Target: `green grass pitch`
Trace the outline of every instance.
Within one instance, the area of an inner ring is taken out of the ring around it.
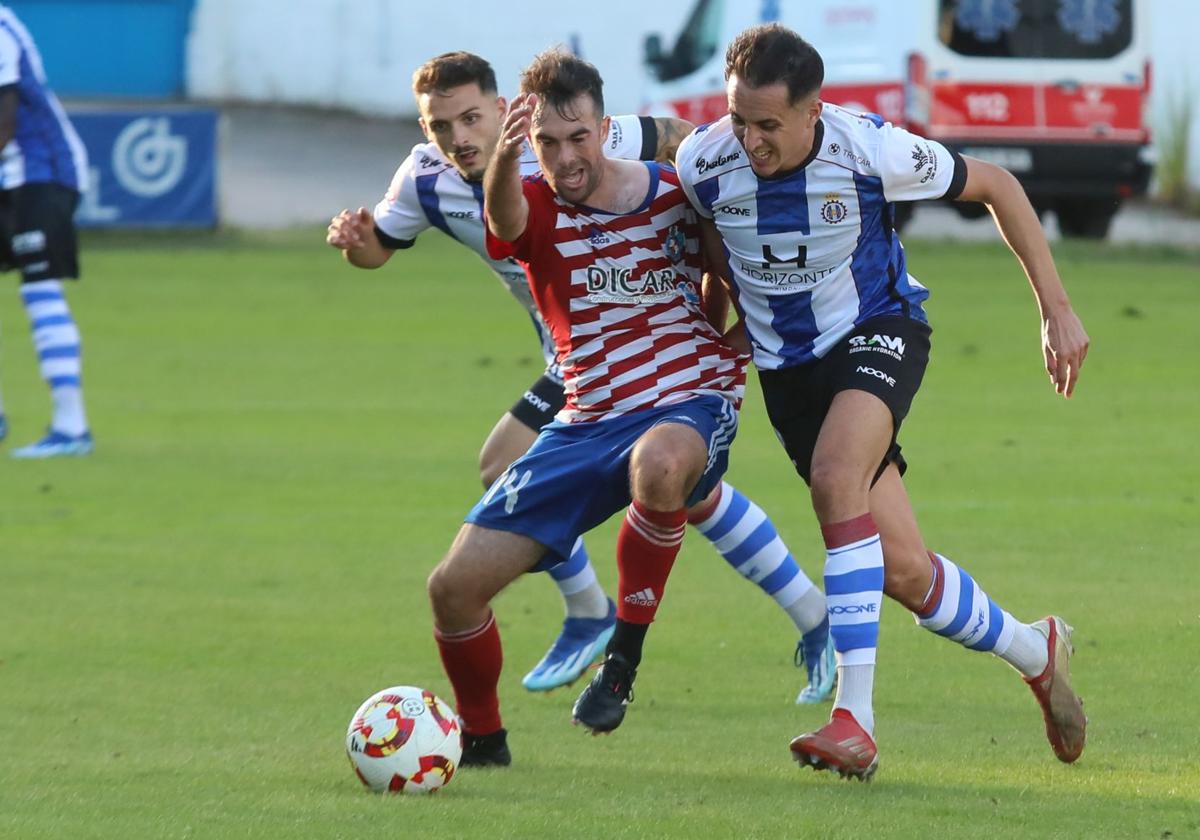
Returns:
[[[435,798],[371,796],[360,787],[343,756],[344,728],[360,701],[383,686],[410,682],[450,696],[431,636],[424,581],[479,493],[475,454],[492,424],[541,370],[527,320],[472,255],[436,236],[374,273],[350,270],[313,230],[274,235],[87,237],[84,282],[68,291],[85,339],[85,382],[98,452],[86,460],[29,463],[0,458],[0,837],[9,838],[894,838],[1183,838],[1200,836],[1200,640],[1199,365],[1200,260],[1175,253],[1062,246],[1059,266],[1094,342],[1075,399],[1056,398],[1041,367],[1036,310],[1016,264],[1001,246],[911,244],[910,267],[932,289],[933,363],[902,437],[911,465],[908,481],[929,544],[966,566],[999,603],[1026,621],[1057,610],[1076,626],[1075,680],[1091,719],[1087,751],[1074,767],[1053,759],[1033,697],[1007,665],[922,632],[895,603],[885,602],[876,697],[881,770],[868,786],[796,768],[787,741],[822,722],[828,709],[793,706],[801,676],[791,663],[795,636],[779,610],[690,533],[650,639],[634,705],[618,733],[593,739],[568,724],[578,688],[530,696],[518,682],[552,639],[562,614],[548,578],[523,579],[497,600],[507,663],[500,690],[515,761],[508,771],[463,771]],[[774,441],[752,382],[728,478],[769,511],[804,569],[818,579],[824,556],[806,492]],[[13,430],[2,451],[37,437],[49,411],[15,290],[0,296],[4,399]],[[591,553],[606,588],[615,588],[612,523],[589,535]]]

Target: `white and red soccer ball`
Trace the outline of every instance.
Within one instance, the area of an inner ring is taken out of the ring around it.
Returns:
[[[428,690],[411,686],[397,686],[382,690],[366,700],[352,718],[346,737],[346,748],[352,766],[364,785],[377,792],[430,793],[449,783],[458,768],[463,748],[461,728],[457,717],[448,705]]]

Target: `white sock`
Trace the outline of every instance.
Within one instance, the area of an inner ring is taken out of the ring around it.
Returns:
[[[804,593],[792,603],[784,608],[802,634],[806,633],[820,625],[827,617],[827,608],[825,595],[816,586],[809,586]]]
[[[51,426],[56,430],[68,435],[76,437],[88,431],[88,424],[84,407],[82,388],[76,386],[60,386],[52,389],[51,395],[54,409]]]
[[[591,584],[583,589],[563,596],[567,616],[574,618],[603,618],[607,616],[609,599],[597,581],[593,580]]]
[[[563,598],[566,615],[571,618],[605,618],[608,613],[608,598],[598,582],[594,569],[591,564],[582,538],[577,538],[566,561],[550,568],[548,574],[553,579]]]
[[[995,651],[996,655],[1011,665],[1025,676],[1032,679],[1042,674],[1048,663],[1048,637],[1030,624],[1016,624],[1011,643],[1004,652]]]
[[[875,664],[846,666],[839,664],[837,689],[834,707],[849,711],[862,728],[873,735],[874,723],[872,699]]]

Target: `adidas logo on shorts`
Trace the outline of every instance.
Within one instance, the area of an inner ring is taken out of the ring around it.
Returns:
[[[625,596],[624,602],[637,606],[656,606],[659,602],[651,588],[646,588],[642,590]]]

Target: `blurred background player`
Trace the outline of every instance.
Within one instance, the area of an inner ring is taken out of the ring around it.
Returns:
[[[428,143],[417,145],[399,167],[383,200],[371,210],[344,211],[331,221],[327,242],[343,251],[348,262],[362,268],[376,268],[387,262],[395,251],[411,247],[419,234],[433,226],[477,253],[528,312],[549,364],[545,372],[497,423],[480,452],[480,473],[487,488],[532,444],[541,428],[552,421],[565,402],[562,375],[555,360],[554,342],[532,298],[525,270],[512,259],[490,259],[484,241],[482,176],[497,147],[506,101],[498,95],[494,71],[482,57],[457,51],[433,58],[414,72],[413,85]],[[796,702],[815,703],[827,698],[833,689],[834,669],[823,595],[800,570],[764,511],[732,487],[723,483],[708,506],[694,513],[692,521],[736,570],[777,601],[801,634],[797,657],[807,667],[807,681]],[[547,690],[573,681],[605,647],[615,627],[616,607],[601,589],[581,539],[565,562],[548,569],[564,598],[566,614],[562,631],[543,659],[523,679],[529,690]],[[612,118],[602,151],[611,158],[669,160],[691,124],[681,120],[626,116]],[[527,144],[521,147],[518,163],[522,176],[538,172],[538,161]]]
[[[522,93],[508,111],[485,181],[488,252],[495,257],[515,257],[527,268],[532,295],[552,333],[564,377],[565,407],[472,510],[449,552],[428,579],[439,654],[453,686],[467,746],[463,761],[475,762],[480,751],[508,756],[497,691],[502,659],[501,642],[490,602],[508,583],[542,563],[566,559],[577,536],[625,509],[617,544],[619,615],[604,663],[573,707],[573,719],[596,732],[610,732],[623,721],[647,630],[656,613],[685,532],[688,511],[718,489],[735,433],[746,362],[705,319],[698,228],[672,168],[651,162],[617,160],[603,155],[610,120],[604,116],[601,78],[593,66],[561,50],[539,54],[521,76]],[[531,135],[542,173],[521,179],[519,160]]]
[[[90,454],[93,442],[85,412],[81,378],[81,337],[65,298],[61,280],[78,278],[78,247],[73,217],[87,172],[86,151],[53,92],[48,88],[39,53],[28,31],[11,10],[0,5],[0,173],[0,266],[4,270],[21,269],[21,298],[28,316],[42,377],[51,389],[53,416],[44,438],[10,453],[18,459]],[[0,403],[0,440],[7,435],[7,421]]]
[[[905,465],[896,436],[924,375],[931,333],[922,305],[929,292],[907,273],[904,251],[893,228],[891,202],[943,198],[985,202],[1028,276],[1040,311],[1045,365],[1056,391],[1070,397],[1090,342],[1063,289],[1039,220],[1017,180],[1002,168],[949,152],[945,147],[868,116],[820,102],[824,66],[816,50],[795,33],[775,23],[746,30],[727,48],[726,69],[729,115],[687,137],[677,153],[681,182],[702,217],[717,259],[725,260],[754,357],[769,418],[798,472],[811,487],[812,502],[826,543],[825,589],[838,662],[838,688],[830,724],[793,740],[792,753],[802,764],[868,779],[877,766],[872,697],[881,600],[884,591],[914,612],[919,624],[972,650],[991,652],[1022,672],[1042,707],[1048,739],[1059,760],[1073,762],[1084,747],[1086,719],[1069,678],[1070,628],[1056,616],[1021,624],[989,598],[964,569],[926,549],[902,481]],[[697,168],[699,160],[721,163]]]

